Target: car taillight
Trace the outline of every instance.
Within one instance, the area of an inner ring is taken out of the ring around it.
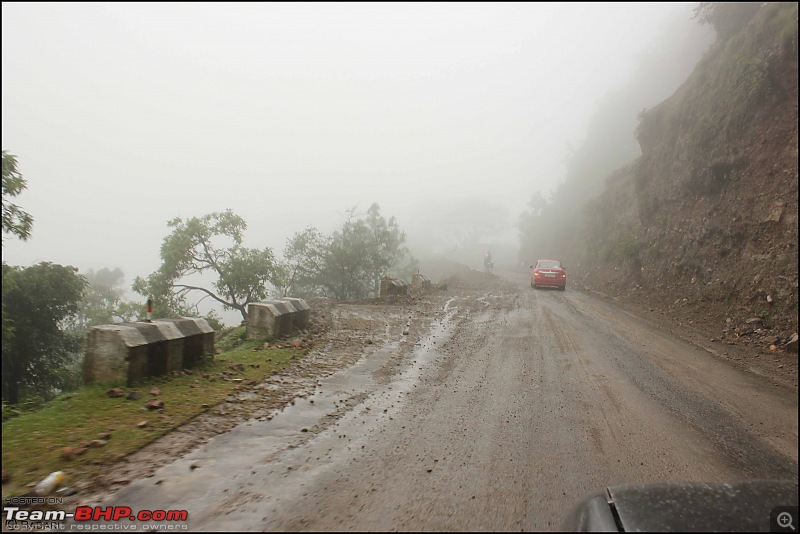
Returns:
[[[562,278],[566,278],[566,274],[564,273],[562,273]]]

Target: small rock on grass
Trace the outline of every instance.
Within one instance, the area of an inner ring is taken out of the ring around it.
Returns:
[[[145,404],[145,408],[149,410],[154,410],[163,409],[164,407],[164,402],[158,399],[154,399],[149,401]]]

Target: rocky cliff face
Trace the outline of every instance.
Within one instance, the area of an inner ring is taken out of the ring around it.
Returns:
[[[797,331],[798,313],[798,66],[796,4],[765,4],[744,30],[712,48],[683,86],[669,99],[643,114],[637,135],[643,154],[637,161],[608,178],[604,193],[589,205],[586,222],[587,249],[575,274],[580,283],[608,294],[628,298],[705,328],[723,340],[782,346]]]

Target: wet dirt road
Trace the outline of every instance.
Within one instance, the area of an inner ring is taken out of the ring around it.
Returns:
[[[531,290],[524,275],[443,299],[429,332],[410,348],[401,332],[388,328],[378,349],[354,366],[320,381],[313,395],[297,402],[269,421],[251,421],[211,440],[203,447],[159,470],[154,476],[129,485],[104,504],[144,509],[188,510],[190,530],[252,531],[431,530],[557,530],[569,509],[585,494],[609,485],[670,480],[715,482],[759,478],[797,479],[798,408],[797,391],[742,372],[600,300],[577,291]]]

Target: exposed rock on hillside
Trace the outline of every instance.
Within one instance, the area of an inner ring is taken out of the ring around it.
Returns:
[[[797,331],[798,295],[798,83],[797,4],[764,4],[743,30],[711,49],[687,81],[672,97],[643,115],[637,135],[643,154],[637,161],[609,177],[605,192],[588,207],[588,248],[574,274],[585,286],[615,296],[624,296],[649,308],[656,308],[729,342],[750,342],[782,349]]]

